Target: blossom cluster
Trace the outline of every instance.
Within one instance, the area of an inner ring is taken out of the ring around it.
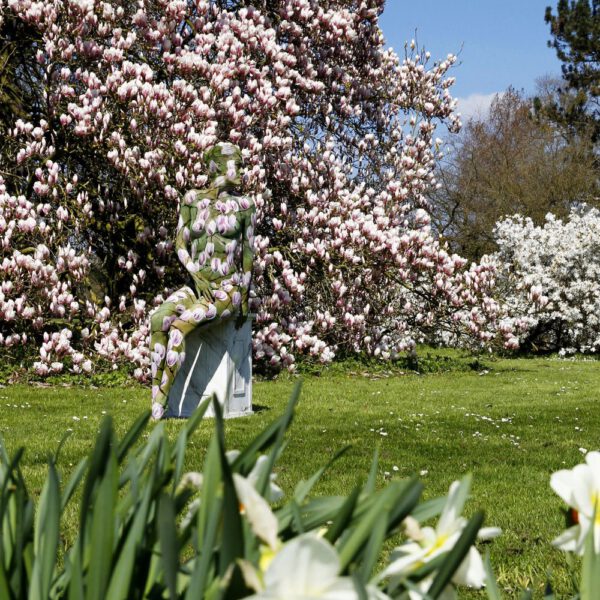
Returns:
[[[509,316],[508,325],[513,331],[519,332],[528,344],[538,348],[566,353],[581,352],[597,352],[600,348],[600,267],[598,261],[600,254],[600,210],[583,206],[573,210],[565,221],[548,214],[543,225],[535,225],[532,220],[518,215],[505,219],[497,224],[495,235],[499,250],[491,259],[497,264],[498,290],[505,298],[505,305]]]
[[[432,170],[441,153],[433,132],[440,123],[455,131],[460,127],[448,72],[457,59],[451,55],[435,63],[411,43],[402,57],[386,48],[378,22],[385,0],[332,0],[326,4],[307,0],[279,0],[267,3],[156,0],[122,3],[112,1],[0,0],[2,19],[23,22],[35,33],[35,68],[41,114],[15,120],[6,146],[11,167],[0,185],[0,224],[3,289],[0,301],[0,332],[6,345],[25,342],[42,347],[44,333],[73,332],[68,342],[93,360],[97,355],[134,364],[141,379],[149,375],[148,330],[143,311],[181,285],[183,278],[173,251],[177,206],[189,189],[204,187],[208,177],[202,154],[219,140],[239,144],[245,161],[241,190],[257,207],[255,274],[250,307],[257,315],[254,348],[256,359],[274,368],[293,367],[297,354],[328,362],[337,353],[360,351],[389,358],[430,336],[456,341],[465,335],[483,345],[494,337],[501,312],[493,299],[494,265],[468,266],[460,257],[449,254],[430,229],[425,191],[436,184]],[[45,350],[37,368],[40,374],[69,353]],[[508,346],[515,342],[509,326],[499,331]]]

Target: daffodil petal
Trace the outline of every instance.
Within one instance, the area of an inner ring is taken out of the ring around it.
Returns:
[[[278,540],[277,535],[279,526],[276,518],[267,502],[256,490],[252,484],[245,478],[234,472],[233,477],[236,492],[239,500],[243,507],[246,516],[253,532],[273,549],[277,548],[278,544]]]
[[[348,577],[340,577],[333,584],[328,587],[326,591],[318,597],[328,600],[359,600],[360,596],[352,579]],[[367,586],[366,591],[368,600],[389,600],[388,596],[374,586]]]
[[[551,487],[558,496],[569,506],[573,506],[573,491],[574,483],[573,472],[570,470],[561,470],[551,474],[550,485]]]
[[[502,529],[497,527],[484,527],[479,530],[477,535],[478,539],[485,540],[492,539],[502,534]]]
[[[460,516],[467,498],[470,486],[470,478],[466,477],[461,481],[455,481],[450,485],[447,499],[436,528],[436,533],[444,535],[449,535],[458,530],[462,530],[466,522]]]
[[[579,541],[581,532],[581,528],[578,524],[565,531],[559,536],[552,541],[553,545],[565,551],[578,551]]]
[[[392,555],[390,564],[384,569],[378,577],[379,580],[392,576],[397,577],[407,576],[425,561],[427,549],[422,547],[416,542],[408,542],[397,548]]]
[[[338,556],[333,546],[324,540],[311,534],[305,534],[293,539],[282,547],[270,564],[264,576],[266,591],[280,598],[291,597],[320,597],[336,580],[340,565]]]
[[[478,589],[484,586],[485,580],[485,572],[482,558],[478,551],[475,547],[471,546],[465,558],[455,573],[452,580],[454,583]]]
[[[575,466],[572,471],[573,475],[573,491],[572,489],[573,503],[569,505],[575,508],[589,518],[593,518],[595,501],[600,490],[594,486],[594,479],[592,470],[588,464],[581,464]]]

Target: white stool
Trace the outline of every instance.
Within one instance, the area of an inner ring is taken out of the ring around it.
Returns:
[[[186,336],[186,355],[185,360],[174,381],[168,397],[165,417],[190,417],[202,400],[214,393],[222,406],[225,419],[252,414],[252,315],[248,317],[239,330],[235,328],[236,318],[232,317],[198,328]],[[205,416],[215,416],[212,405],[206,411]]]

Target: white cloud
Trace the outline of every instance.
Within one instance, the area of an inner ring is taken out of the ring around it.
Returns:
[[[457,98],[458,103],[457,112],[461,113],[461,118],[464,123],[470,118],[477,117],[486,117],[492,102],[497,95],[502,96],[504,92],[495,92],[488,94],[472,94],[464,98]]]

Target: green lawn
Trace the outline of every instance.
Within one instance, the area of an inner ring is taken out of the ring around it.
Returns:
[[[426,497],[443,494],[452,480],[470,471],[475,478],[468,510],[486,509],[486,524],[503,527],[503,535],[490,545],[493,566],[508,597],[515,597],[519,588],[532,585],[539,593],[549,571],[559,597],[565,597],[569,590],[564,555],[551,547],[550,542],[564,527],[560,501],[549,488],[550,473],[583,461],[582,449],[600,449],[600,413],[597,402],[600,398],[600,364],[593,361],[525,360],[491,361],[489,372],[460,372],[421,376],[391,376],[354,373],[329,373],[306,377],[296,418],[289,435],[289,444],[277,468],[279,484],[288,492],[298,480],[312,473],[340,448],[349,444],[353,447],[325,476],[314,493],[348,493],[356,482],[365,479],[375,447],[381,448],[380,481],[420,473],[426,485]],[[53,452],[67,429],[73,432],[62,451],[59,464],[66,473],[88,450],[104,414],[111,414],[121,435],[148,403],[148,391],[140,387],[92,389],[17,385],[0,389],[0,429],[10,452],[23,445],[27,448],[24,473],[32,491],[40,492],[48,453]],[[295,381],[286,376],[279,381],[254,383],[254,416],[227,422],[228,447],[240,447],[282,410]],[[188,470],[198,469],[213,427],[211,419],[189,441]],[[74,504],[65,524],[65,536],[69,540],[77,524]],[[169,421],[166,427],[175,434],[181,422]]]

